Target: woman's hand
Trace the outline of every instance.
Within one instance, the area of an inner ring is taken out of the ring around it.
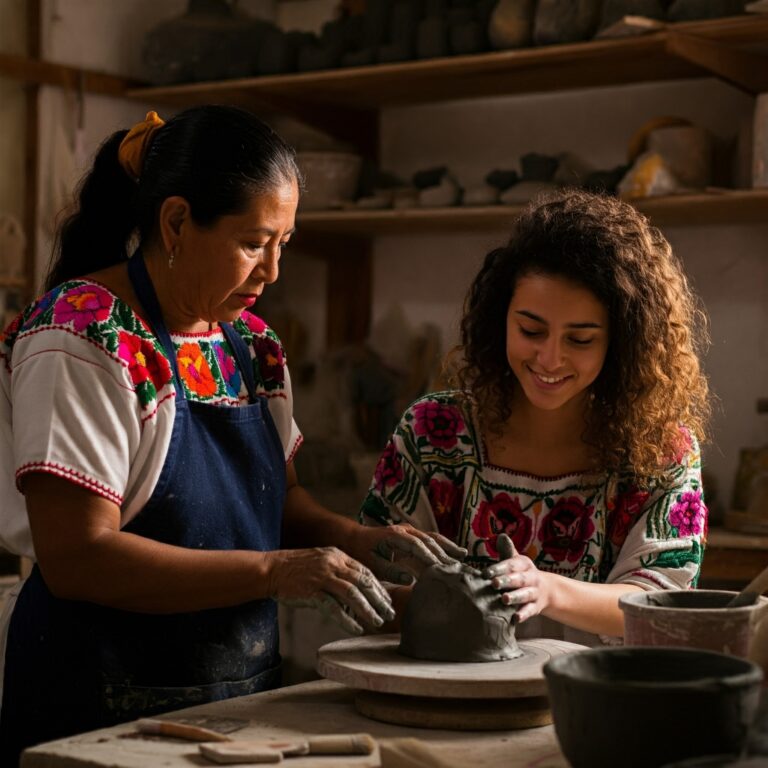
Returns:
[[[385,621],[391,621],[395,615],[390,596],[370,570],[335,547],[322,547],[313,549],[279,550],[267,553],[270,561],[269,574],[270,594],[281,602],[295,606],[317,608],[335,620],[346,630],[353,634],[362,634],[365,626],[378,629]]]
[[[517,620],[521,622],[543,612],[548,604],[547,586],[545,577],[528,557],[518,554],[511,539],[505,534],[500,534],[497,540],[497,546],[500,556],[500,561],[484,570],[484,576],[491,580],[491,585],[501,592],[501,600],[505,605],[517,606]]]
[[[438,533],[422,531],[408,524],[397,524],[388,526],[360,526],[352,546],[355,554],[362,562],[366,563],[379,578],[397,584],[410,584],[425,568],[438,563],[451,564],[466,558],[467,551]]]

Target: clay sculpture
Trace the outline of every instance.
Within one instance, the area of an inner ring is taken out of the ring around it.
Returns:
[[[498,593],[480,571],[462,563],[448,565],[440,564],[430,566],[418,579],[403,617],[401,639],[399,650],[401,654],[420,659],[459,662],[482,662],[503,661],[516,658],[523,654],[515,639],[514,608],[503,604]]]

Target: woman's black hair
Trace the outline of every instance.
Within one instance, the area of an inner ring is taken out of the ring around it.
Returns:
[[[128,259],[131,240],[137,236],[140,244],[153,236],[161,204],[170,196],[181,196],[189,203],[193,220],[200,226],[210,226],[222,215],[235,215],[244,211],[253,195],[271,191],[283,183],[294,180],[301,184],[301,175],[295,161],[295,152],[266,124],[247,111],[235,107],[207,105],[187,109],[172,118],[155,133],[145,157],[138,183],[132,180],[118,161],[118,149],[127,131],[118,131],[107,139],[98,150],[91,169],[81,182],[77,196],[77,208],[62,224],[58,232],[52,261],[46,280],[46,290],[66,281],[119,263]]]

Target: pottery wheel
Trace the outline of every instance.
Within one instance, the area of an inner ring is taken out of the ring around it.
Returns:
[[[333,642],[319,649],[317,670],[324,677],[359,690],[355,703],[359,713],[374,719],[411,726],[468,730],[500,730],[533,727],[549,724],[552,720],[547,701],[543,665],[553,657],[585,648],[565,641],[542,638],[518,641],[524,656],[508,661],[480,663],[453,663],[412,659],[398,653],[399,635],[372,635]]]

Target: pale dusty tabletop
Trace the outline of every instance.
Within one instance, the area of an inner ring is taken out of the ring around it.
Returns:
[[[198,723],[214,727],[230,721],[237,730],[229,735],[239,739],[279,738],[337,733],[370,733],[382,747],[384,767],[418,764],[387,759],[387,746],[415,746],[428,753],[435,768],[456,766],[522,768],[567,768],[567,763],[559,750],[553,726],[514,731],[473,732],[421,729],[390,725],[365,718],[354,710],[352,689],[327,680],[320,680],[263,693],[204,705],[160,716],[169,719],[195,719]],[[22,768],[183,768],[215,765],[201,756],[196,744],[155,736],[139,736],[134,726],[130,723],[53,742],[27,750],[22,760]],[[343,766],[365,765],[346,758],[315,758],[311,765]],[[309,768],[308,758],[288,758],[281,763],[288,768]],[[401,742],[413,738],[418,742]]]

